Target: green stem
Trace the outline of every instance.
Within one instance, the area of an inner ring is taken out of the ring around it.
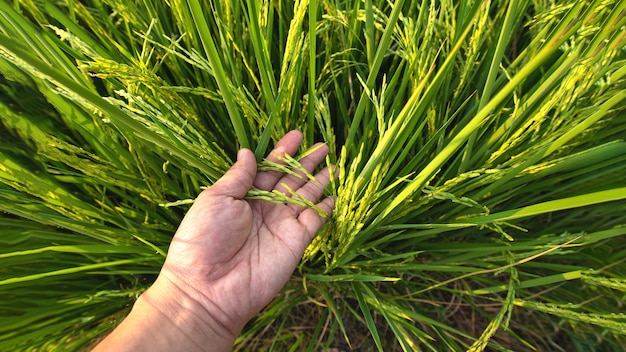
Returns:
[[[197,32],[200,38],[207,57],[213,70],[213,74],[216,80],[233,126],[238,140],[240,144],[241,148],[250,148],[251,146],[245,126],[244,122],[235,103],[230,90],[232,85],[225,72],[220,59],[200,4],[198,0],[189,0],[188,5],[196,27]]]

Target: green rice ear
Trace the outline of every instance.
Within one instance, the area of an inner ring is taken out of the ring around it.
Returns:
[[[338,169],[325,194],[335,197],[335,210],[307,250],[301,264],[278,297],[246,326],[233,350],[320,350],[347,345],[356,350],[410,351],[553,350],[556,342],[562,350],[624,350],[626,337],[620,305],[624,298],[626,236],[626,64],[626,2],[615,0],[556,1],[524,0],[465,1],[381,0],[347,1],[243,1],[17,0],[0,2],[0,316],[0,350],[85,350],[118,323],[158,274],[173,234],[193,199],[228,170],[240,147],[252,148],[262,171],[272,170],[318,182],[298,163],[306,154],[263,161],[272,143],[294,128],[304,133],[303,151],[322,140],[330,148],[326,163]],[[284,193],[250,189],[247,199],[319,209],[287,187]]]

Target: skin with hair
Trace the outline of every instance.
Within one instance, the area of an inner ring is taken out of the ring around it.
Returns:
[[[331,197],[320,200],[331,175],[326,167],[315,176],[316,182],[275,171],[257,172],[257,164],[253,153],[246,148],[238,152],[237,161],[226,174],[212,186],[200,194],[184,218],[171,243],[165,263],[155,283],[139,298],[128,316],[94,351],[229,351],[246,323],[276,296],[292,275],[306,248],[326,220],[316,210],[293,204],[277,204],[259,200],[243,199],[252,187],[269,191],[276,190],[288,195],[288,188],[314,203],[328,215],[332,213],[334,201]],[[267,158],[274,162],[280,162],[281,156],[295,154],[303,139],[301,132],[291,131],[280,140]],[[329,150],[326,145],[317,144],[310,148],[311,152],[299,162],[311,173],[324,159]]]

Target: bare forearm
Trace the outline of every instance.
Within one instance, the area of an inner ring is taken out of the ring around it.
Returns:
[[[156,283],[138,299],[130,313],[122,323],[94,349],[94,352],[115,351],[171,351],[175,350],[186,351],[230,351],[236,337],[218,324],[197,303],[185,296],[171,291],[169,287]]]

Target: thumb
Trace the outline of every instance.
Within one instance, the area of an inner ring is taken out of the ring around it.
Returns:
[[[212,194],[216,196],[221,196],[230,197],[238,199],[242,199],[252,187],[257,171],[257,165],[255,157],[252,151],[248,149],[241,149],[237,155],[237,160],[235,164],[212,186],[207,190]]]

